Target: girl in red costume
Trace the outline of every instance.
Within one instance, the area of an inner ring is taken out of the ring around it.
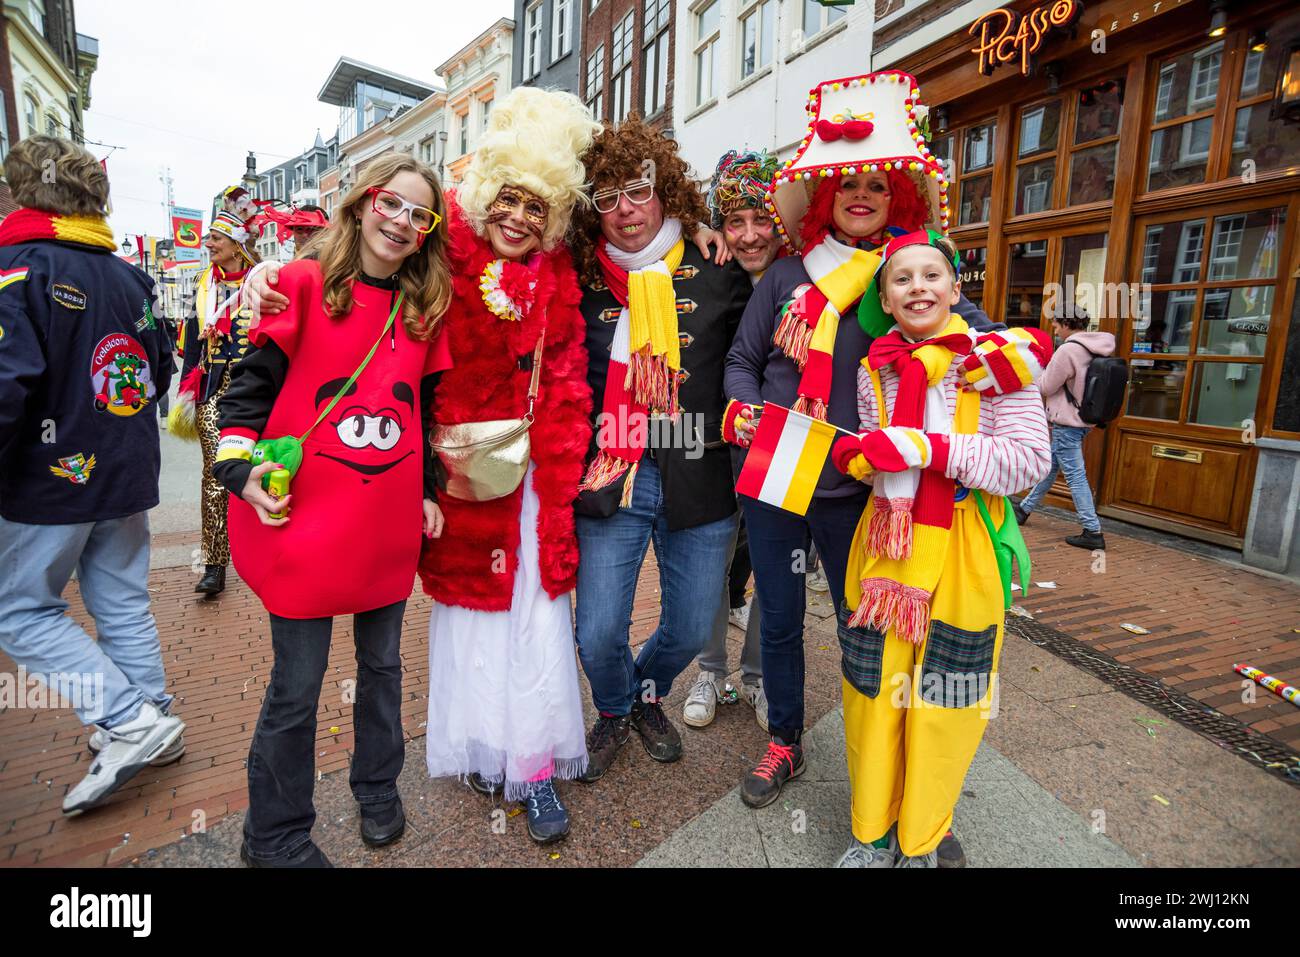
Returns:
[[[442,493],[447,532],[435,546],[427,542],[419,565],[424,588],[435,600],[430,625],[429,709],[426,740],[430,776],[467,776],[475,790],[526,802],[529,834],[540,843],[559,840],[569,832],[568,816],[552,781],[580,775],[588,763],[568,594],[575,587],[578,553],[572,509],[590,436],[591,399],[577,278],[562,240],[573,206],[582,196],[584,169],[579,157],[598,130],[582,103],[570,94],[524,87],[513,91],[493,109],[490,128],[478,147],[450,211],[451,259],[455,293],[446,320],[454,367],[439,382],[432,408],[440,429],[458,424],[518,418],[525,414],[535,348],[544,335],[535,422],[530,429],[531,460],[521,485],[510,494],[490,501],[468,501]]]
[[[401,719],[401,621],[418,563],[421,526],[427,539],[437,537],[442,526],[427,448],[428,417],[423,414],[437,377],[450,361],[441,321],[452,292],[446,261],[446,209],[436,173],[407,155],[393,153],[373,160],[358,178],[321,243],[319,261],[299,260],[280,270],[278,287],[289,303],[282,313],[263,316],[251,334],[255,350],[241,363],[220,408],[221,439],[214,474],[234,494],[228,514],[235,569],[264,602],[270,617],[274,664],[248,758],[249,797],[242,856],[251,866],[329,866],[311,840],[317,705],[326,669],[334,616],[353,614],[358,666],[354,717],[356,742],[349,783],[360,806],[361,836],[370,847],[400,838],[406,822],[396,784],[405,757]],[[294,468],[282,441],[287,436],[303,439],[291,493],[276,500],[264,489],[262,477],[274,469]],[[253,462],[257,440],[278,440],[272,461]]]

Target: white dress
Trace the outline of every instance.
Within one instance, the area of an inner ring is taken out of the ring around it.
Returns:
[[[541,584],[536,526],[539,504],[532,480],[531,462],[523,485],[520,543],[510,611],[490,612],[434,603],[430,619],[427,743],[427,766],[431,777],[460,776],[475,772],[493,781],[505,781],[505,799],[518,802],[527,795],[529,782],[550,773],[556,779],[570,779],[584,772],[588,760],[569,597],[549,598]]]

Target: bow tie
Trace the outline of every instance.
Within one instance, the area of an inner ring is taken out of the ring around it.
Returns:
[[[938,345],[946,348],[954,354],[965,355],[971,353],[972,345],[970,337],[963,333],[956,333],[913,343],[905,340],[899,332],[895,331],[885,336],[875,339],[869,349],[869,363],[873,369],[879,369],[888,365],[905,356],[909,357],[916,350],[924,346]]]
[[[847,140],[861,140],[871,134],[874,129],[874,125],[871,121],[852,119],[839,122],[823,118],[816,123],[816,131],[820,139],[826,142],[833,142],[843,138]]]

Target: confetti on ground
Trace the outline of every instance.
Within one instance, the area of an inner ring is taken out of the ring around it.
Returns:
[[[818,650],[824,651],[829,650],[829,646],[823,645],[819,646],[818,645]]]
[[[1121,623],[1120,628],[1136,635],[1146,635],[1151,634],[1149,630],[1141,626],[1130,623]]]
[[[1047,581],[1045,582],[1035,582],[1036,587],[1047,589],[1055,589],[1059,587],[1055,581]]]
[[[1170,801],[1161,796],[1157,794],[1152,794],[1153,799],[1165,806],[1170,806]]]
[[[641,829],[643,826],[640,820],[635,819],[630,822],[630,826],[634,829]]]
[[[337,726],[331,726],[329,729],[329,733],[333,735],[337,735],[341,732],[341,728]]]
[[[511,810],[507,812],[507,816],[511,818],[515,817],[524,812],[521,807],[516,807]]]
[[[1012,614],[1019,617],[1033,620],[1033,615],[1021,606],[1017,605],[1011,605],[1008,610]]]
[[[548,855],[550,860],[556,860],[560,859],[561,855],[559,852],[553,852]]]
[[[1041,669],[1037,666],[1031,666],[1031,671],[1041,673]]]
[[[1011,591],[1016,592],[1022,590],[1018,584],[1012,583],[1011,586]]]

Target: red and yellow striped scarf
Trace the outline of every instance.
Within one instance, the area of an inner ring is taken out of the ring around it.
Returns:
[[[7,246],[29,241],[47,239],[76,243],[97,248],[116,250],[116,244],[104,218],[96,216],[72,216],[28,208],[20,208],[6,217],[0,225],[0,246]]]
[[[866,251],[840,243],[828,234],[822,241],[804,251],[803,264],[813,285],[803,287],[781,313],[773,340],[775,345],[794,361],[802,373],[794,410],[826,421],[832,378],[832,355],[842,312],[861,298],[874,277],[880,260],[879,251]]]

